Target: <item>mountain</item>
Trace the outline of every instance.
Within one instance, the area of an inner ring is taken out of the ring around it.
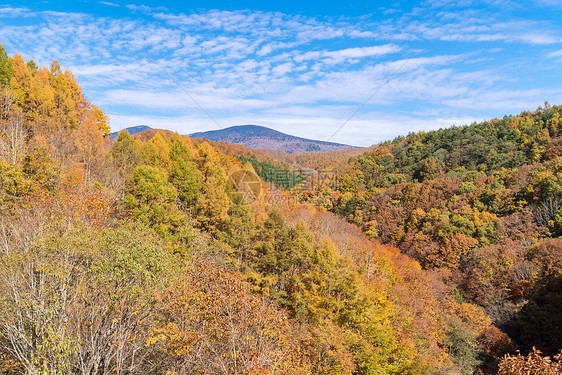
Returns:
[[[125,129],[120,130],[116,132],[114,132],[109,135],[109,139],[112,140],[116,139],[119,133],[120,132],[124,130],[128,131],[129,134],[132,135],[148,130],[152,129],[151,127],[144,125],[139,125],[137,126],[129,127]]]
[[[189,136],[193,138],[204,138],[211,141],[241,144],[249,148],[258,149],[267,149],[286,152],[290,154],[294,154],[306,152],[326,152],[354,148],[356,147],[337,143],[308,139],[294,136],[277,131],[266,127],[254,125],[240,125],[218,130],[190,134]]]

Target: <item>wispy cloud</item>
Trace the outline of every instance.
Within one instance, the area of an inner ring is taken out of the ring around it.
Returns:
[[[379,56],[394,53],[401,51],[400,47],[394,44],[387,44],[378,46],[360,47],[350,48],[333,51],[310,51],[294,57],[294,61],[301,62],[307,60],[321,60],[330,63],[336,63],[352,59],[358,59],[366,57]]]
[[[12,7],[6,6],[8,7],[0,8],[0,17],[7,17],[11,18],[16,17],[24,17],[29,14],[30,10],[28,8],[22,7]]]
[[[518,4],[505,0],[490,0],[478,8],[473,1],[429,0],[407,12],[388,9],[379,19],[369,16],[354,18],[313,17],[275,12],[207,10],[182,13],[158,7],[131,4],[118,8],[119,4],[103,0],[98,3],[127,15],[123,18],[114,18],[105,14],[43,11],[13,6],[0,7],[0,39],[10,53],[18,52],[45,65],[56,59],[74,72],[89,98],[107,110],[115,128],[141,123],[170,128],[185,133],[214,126],[158,67],[155,60],[223,124],[254,123],[272,126],[296,135],[320,138],[338,128],[361,103],[406,60],[405,68],[345,127],[336,140],[356,144],[373,143],[408,131],[447,125],[447,120],[458,124],[526,109],[545,100],[562,102],[562,94],[553,83],[562,78],[556,70],[549,70],[550,79],[524,80],[526,76],[537,76],[536,55],[553,62],[561,59],[562,25],[544,19],[527,19],[496,13],[499,7],[519,12]]]
[[[109,6],[114,7],[120,7],[120,5],[115,3],[104,1],[99,1],[98,3],[100,4]]]
[[[556,57],[554,58],[561,57],[562,57],[562,50],[556,50],[558,51],[554,51],[547,54],[547,56],[552,57]]]

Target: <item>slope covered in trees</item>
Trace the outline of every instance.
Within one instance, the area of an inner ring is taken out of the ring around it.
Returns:
[[[241,171],[255,173],[250,163],[244,164],[205,142],[196,144],[176,134],[154,132],[150,137],[131,137],[124,131],[111,143],[106,116],[86,99],[69,71],[63,71],[55,61],[48,70],[17,56],[9,57],[2,51],[0,58],[1,110],[0,133],[0,370],[8,374],[87,374],[117,373],[156,374],[168,373],[189,374],[470,374],[487,358],[502,354],[510,340],[495,327],[482,309],[463,300],[457,291],[394,247],[369,239],[357,227],[318,207],[306,205],[269,204],[267,187],[261,183],[258,194],[246,195],[253,186],[232,184],[232,176]],[[533,259],[541,260],[549,254],[537,247]],[[554,265],[543,272],[556,271]]]
[[[459,296],[484,308],[495,324],[507,332],[522,351],[529,352],[534,345],[547,354],[555,354],[561,347],[560,262],[562,258],[562,152],[561,107],[545,104],[544,108],[473,125],[412,134],[383,144],[372,151],[350,161],[331,188],[302,194],[305,198],[332,211],[361,226],[369,237],[393,245],[420,262],[423,268],[442,274],[448,284],[458,288]]]

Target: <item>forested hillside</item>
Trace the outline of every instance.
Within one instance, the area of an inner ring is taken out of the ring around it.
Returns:
[[[544,108],[473,125],[412,134],[387,142],[374,150],[351,160],[331,188],[306,194],[307,199],[345,217],[349,221],[360,225],[368,237],[396,246],[404,253],[419,261],[423,268],[440,274],[447,284],[455,286],[463,300],[482,306],[495,325],[507,332],[518,348],[527,353],[535,346],[547,354],[555,354],[562,346],[562,306],[561,302],[562,224],[562,107],[545,104]]]
[[[539,238],[559,233],[558,217],[545,216],[545,223],[523,227],[530,202],[556,204],[557,185],[553,179],[560,171],[556,145],[535,137],[540,151],[533,167],[482,170],[470,165],[448,177],[439,159],[436,168],[426,181],[387,185],[368,171],[376,170],[379,149],[354,161],[351,166],[363,174],[359,181],[351,171],[343,179],[331,209],[368,228],[367,235],[404,248],[407,241],[415,242],[426,221],[388,223],[376,218],[369,199],[391,199],[387,221],[404,214],[414,199],[426,199],[423,194],[393,196],[419,186],[437,189],[448,181],[466,194],[455,200],[451,197],[434,211],[420,204],[421,209],[450,224],[440,231],[431,227],[450,248],[426,241],[432,257],[422,257],[423,252],[409,251],[426,268],[446,266],[450,272],[428,272],[397,248],[368,238],[358,227],[315,205],[270,204],[266,184],[238,185],[240,172],[256,175],[252,167],[204,142],[195,144],[188,138],[162,131],[134,138],[124,131],[111,143],[107,116],[87,100],[69,70],[64,72],[56,61],[47,69],[17,55],[10,57],[0,50],[0,371],[6,374],[470,374],[479,368],[493,373],[496,360],[512,348],[511,341],[472,300],[484,307],[496,322],[505,323],[483,299],[517,279],[519,290],[510,285],[510,295],[497,297],[504,304],[526,298],[537,301],[518,311],[521,327],[537,314],[554,314],[555,300],[549,305],[537,300],[557,291],[553,283],[561,270],[552,249],[560,249],[554,239],[536,243]],[[502,364],[503,374],[543,359],[538,353],[532,358],[509,357]],[[514,184],[525,187],[527,194],[510,203],[509,173],[518,173]],[[392,168],[393,175],[411,181],[419,177],[404,164],[402,171]],[[394,150],[406,149],[413,136],[386,146],[388,159]],[[489,199],[481,203],[496,208],[485,211],[474,202],[487,188]],[[543,341],[555,343],[556,320]],[[468,276],[466,284],[446,282],[461,273]],[[542,118],[553,119],[556,108],[541,112]],[[519,340],[537,338],[521,328]],[[469,205],[458,213],[443,213]]]

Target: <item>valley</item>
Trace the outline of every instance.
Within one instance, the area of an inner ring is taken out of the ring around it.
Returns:
[[[544,374],[560,374],[562,249],[562,106],[546,104],[538,109],[470,125],[415,132],[364,149],[289,137],[270,129],[249,127],[254,136],[239,134],[205,140],[205,134],[181,135],[170,130],[141,128],[112,135],[106,114],[86,98],[70,70],[63,70],[56,60],[47,68],[3,52],[0,63],[0,219],[0,372],[7,374],[165,374],[518,374],[531,367]]]

